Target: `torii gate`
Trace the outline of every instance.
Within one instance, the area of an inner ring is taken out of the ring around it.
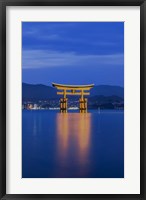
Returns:
[[[52,86],[62,91],[58,91],[57,94],[59,95],[63,95],[63,98],[60,99],[60,112],[65,113],[67,112],[67,100],[68,100],[66,96],[69,95],[77,95],[81,96],[79,100],[79,105],[80,105],[79,107],[80,113],[86,113],[87,111],[87,98],[84,98],[84,95],[90,95],[90,93],[88,92],[92,87],[93,89],[94,84],[84,85],[66,85],[62,84],[52,83]]]

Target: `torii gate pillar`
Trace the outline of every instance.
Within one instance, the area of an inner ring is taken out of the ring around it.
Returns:
[[[69,99],[65,98],[61,98],[60,101],[60,112],[63,113],[67,113],[67,100]]]
[[[87,111],[87,98],[80,98],[79,101],[79,107],[80,113],[86,113]]]

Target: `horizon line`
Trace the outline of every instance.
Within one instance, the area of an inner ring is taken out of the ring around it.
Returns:
[[[49,83],[51,85],[47,85],[42,83],[34,83],[22,82],[22,84],[35,85],[42,85],[46,86],[51,87],[53,88],[52,83],[53,82]],[[94,84],[94,86],[112,86],[124,88],[124,86],[118,85],[104,84]],[[80,84],[83,85],[85,84]],[[67,85],[66,83],[65,85]],[[85,85],[87,85],[86,83]],[[63,83],[63,85],[64,85],[64,84]],[[69,83],[69,85],[70,85],[70,84]]]

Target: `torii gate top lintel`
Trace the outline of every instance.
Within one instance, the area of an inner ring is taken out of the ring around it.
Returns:
[[[71,89],[70,90],[74,89],[79,90],[88,90],[92,88],[93,88],[94,84],[82,85],[68,85],[62,84],[52,83],[52,86],[57,88],[58,89],[62,90],[63,89],[69,89],[67,90]]]

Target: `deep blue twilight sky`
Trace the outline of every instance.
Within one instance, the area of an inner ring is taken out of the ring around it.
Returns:
[[[108,85],[115,85],[124,86],[124,22],[23,22],[22,27],[22,47],[23,51],[22,58],[22,69],[23,71],[22,76],[23,82],[35,84],[42,84],[51,85],[51,82],[54,82],[68,84],[88,84],[93,83],[97,85],[105,84]]]

